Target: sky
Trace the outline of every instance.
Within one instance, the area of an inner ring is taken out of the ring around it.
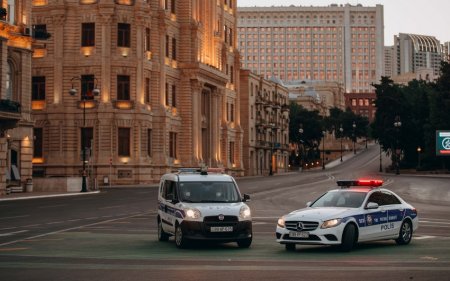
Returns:
[[[348,0],[344,1],[338,0],[237,0],[238,7],[246,7],[259,6],[263,7],[296,5],[297,6],[328,6],[331,4],[349,4],[353,5],[360,4],[364,6],[374,6],[378,4],[384,5],[385,45],[388,46],[393,45],[394,35],[401,33],[407,33],[434,36],[442,43],[446,42],[450,42],[450,0],[358,0],[360,1]]]

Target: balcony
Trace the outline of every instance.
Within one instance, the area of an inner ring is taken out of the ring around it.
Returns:
[[[119,109],[133,109],[134,107],[134,101],[126,100],[113,100],[113,104],[114,108]]]
[[[21,104],[17,102],[10,100],[0,99],[0,134],[6,130],[16,127],[17,122],[21,119]]]

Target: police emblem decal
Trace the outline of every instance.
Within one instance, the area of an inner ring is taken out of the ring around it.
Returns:
[[[372,225],[372,223],[373,221],[371,216],[369,215],[367,215],[366,220],[368,225]]]

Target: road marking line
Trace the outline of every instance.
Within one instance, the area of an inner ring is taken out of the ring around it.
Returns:
[[[27,250],[29,248],[0,248],[0,252],[15,251],[23,250]]]
[[[65,232],[73,230],[82,229],[82,228],[97,225],[99,224],[111,222],[119,220],[131,218],[135,216],[146,214],[147,213],[142,213],[140,214],[139,214],[127,217],[124,217],[98,222],[70,228],[60,230],[42,234],[37,235],[25,238],[12,241],[0,244],[0,247],[13,244],[24,241],[30,240],[47,236],[54,234],[62,233]]]
[[[19,227],[9,227],[7,228],[0,228],[0,231],[5,230],[15,229]]]
[[[414,238],[414,240],[420,240],[429,239],[436,238],[435,236],[431,236],[425,235],[423,236],[419,236]]]
[[[28,230],[22,230],[20,231],[19,231],[7,233],[0,234],[0,237],[10,236],[21,233],[28,232]]]
[[[117,205],[113,206],[110,206],[98,208],[100,210],[104,209],[119,208],[126,206],[127,205]]]
[[[56,205],[44,206],[38,207],[41,209],[49,208],[53,208],[67,206],[67,204],[59,204],[61,205]]]
[[[45,224],[50,225],[64,223],[64,221],[58,221],[54,222],[49,222]]]
[[[16,216],[8,217],[0,218],[0,220],[13,219],[18,218],[29,217],[29,215],[22,215],[20,216]]]

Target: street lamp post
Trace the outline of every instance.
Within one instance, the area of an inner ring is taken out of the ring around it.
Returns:
[[[380,158],[379,156],[380,159],[379,172],[382,172],[382,146],[380,143],[379,147],[380,145],[380,150],[379,154],[380,152]]]
[[[303,129],[303,125],[301,124],[300,123],[299,134],[299,145],[298,143],[299,155],[300,160],[299,162],[300,168],[300,172],[302,169],[302,165],[303,150],[304,149],[300,150],[301,139],[301,135],[302,135],[304,131]]]
[[[325,167],[325,150],[324,146],[325,134],[327,132],[323,131],[322,132],[322,168],[324,171]]]
[[[86,158],[85,135],[85,131],[86,119],[85,115],[86,107],[86,102],[89,98],[87,89],[86,91],[82,91],[81,96],[82,105],[83,109],[83,126],[81,132],[81,136],[82,158],[82,185],[81,192],[87,192],[86,171]],[[73,96],[77,95],[77,91],[74,87],[74,81],[78,79],[81,83],[85,81],[80,77],[72,77],[71,80],[72,85],[70,91],[69,89],[69,94]],[[92,98],[93,96],[97,96],[100,94],[100,90],[97,87],[97,80],[98,79],[94,78],[96,83],[92,90]]]
[[[273,162],[273,158],[274,142],[273,138],[274,132],[273,133],[274,128],[274,124],[272,122],[270,125],[270,141],[271,139],[270,146],[270,154],[269,171],[269,176],[273,176],[273,166],[272,168]]]
[[[395,119],[394,126],[396,130],[396,145],[395,154],[396,170],[396,174],[399,175],[400,154],[398,150],[399,150],[399,132],[402,125],[400,118],[400,116],[396,116]]]
[[[356,136],[355,134],[356,124],[354,120],[352,125],[353,131],[352,135],[353,147],[353,151],[355,155],[356,153],[355,142]]]
[[[339,130],[340,132],[340,150],[341,154],[340,158],[340,162],[343,162],[343,147],[342,143],[343,137],[343,128],[341,123]]]
[[[421,168],[421,153],[422,149],[419,145],[419,147],[417,147],[418,159],[418,165],[416,170],[420,170]]]

